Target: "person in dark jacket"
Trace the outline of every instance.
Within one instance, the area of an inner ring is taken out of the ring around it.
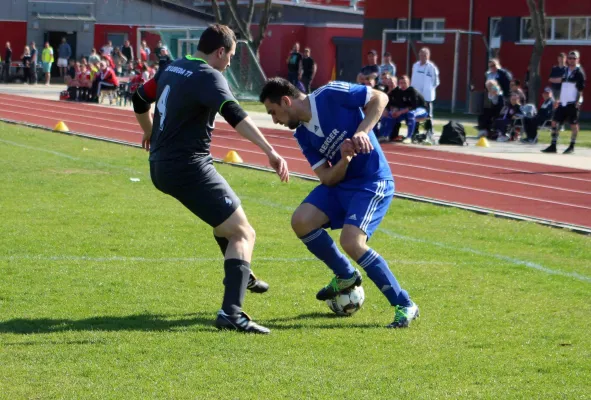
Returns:
[[[12,51],[10,42],[6,42],[5,48],[4,63],[2,71],[2,76],[5,82],[8,83],[10,82],[10,67],[12,60]]]
[[[508,128],[512,124],[514,120],[521,112],[521,95],[517,92],[512,92],[510,98],[510,103],[503,108],[501,112],[500,118],[496,119],[494,123],[494,129],[497,134],[497,142],[506,142],[511,139],[507,133]]]
[[[134,61],[134,58],[133,49],[131,45],[129,40],[125,40],[124,44],[121,49],[121,52],[125,57],[128,61]]]
[[[390,101],[392,108],[391,116],[394,120],[394,125],[390,139],[395,139],[398,135],[402,120],[405,121],[408,129],[406,137],[403,139],[403,143],[408,144],[412,142],[412,136],[414,133],[418,119],[428,118],[429,114],[425,107],[425,101],[422,95],[414,88],[410,84],[410,79],[407,75],[403,75],[400,79],[398,83],[400,91],[392,91]]]
[[[493,80],[497,81],[501,89],[504,94],[505,103],[508,104],[510,103],[510,95],[511,91],[510,87],[510,83],[513,78],[511,72],[506,69],[502,68],[498,59],[489,59],[489,70],[486,74],[486,80]]]

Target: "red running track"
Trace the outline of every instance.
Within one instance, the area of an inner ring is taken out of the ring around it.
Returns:
[[[396,180],[396,188],[398,192],[449,202],[537,218],[560,224],[567,224],[591,228],[591,171],[582,170],[439,151],[429,148],[421,148],[386,143],[383,148]],[[10,95],[0,94],[0,118],[52,128],[61,119],[74,132],[136,144],[140,143],[142,133],[131,111],[70,102],[62,102]],[[240,136],[226,124],[218,122],[214,135],[212,150],[213,157],[222,158],[230,149],[238,150],[246,163],[266,166],[266,157],[257,147]],[[309,175],[313,172],[301,153],[290,132],[270,129],[262,129],[269,141],[287,160],[291,171]]]

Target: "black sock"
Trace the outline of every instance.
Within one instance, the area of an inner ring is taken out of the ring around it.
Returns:
[[[570,147],[574,148],[575,146],[576,141],[575,143],[575,141],[571,141],[570,143]]]
[[[214,235],[214,237],[219,246],[223,256],[225,256],[226,251],[229,244],[229,243],[228,239]]]
[[[250,263],[243,260],[235,259],[227,259],[224,263],[225,276],[224,281],[225,290],[223,299],[222,310],[229,315],[238,315],[242,310],[242,306],[246,292],[250,274]]]
[[[553,127],[552,130],[552,135],[551,133],[552,140],[551,144],[555,145],[557,144],[558,134],[558,127]]]

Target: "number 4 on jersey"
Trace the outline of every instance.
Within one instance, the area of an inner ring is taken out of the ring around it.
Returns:
[[[166,113],[167,100],[169,95],[170,90],[170,86],[168,84],[164,89],[158,101],[157,106],[158,111],[160,114],[160,131],[162,131],[163,130]]]

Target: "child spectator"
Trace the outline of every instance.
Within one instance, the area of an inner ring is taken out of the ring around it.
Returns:
[[[506,142],[510,140],[510,138],[507,134],[508,127],[512,124],[517,115],[519,115],[521,111],[521,96],[523,95],[518,92],[512,92],[510,99],[510,104],[504,107],[501,112],[501,118],[496,119],[494,124],[494,128],[497,134],[497,142]]]
[[[92,101],[98,103],[100,96],[101,90],[107,89],[111,90],[118,87],[119,83],[115,73],[113,69],[107,65],[107,61],[101,61],[99,65],[99,72],[96,73],[94,81],[92,87]]]
[[[510,83],[511,96],[514,93],[518,93],[520,98],[520,103],[523,105],[526,101],[526,97],[523,90],[521,85],[521,81],[517,79],[513,79]]]
[[[65,78],[65,82],[68,87],[72,86],[71,85],[72,80],[73,81],[75,82],[78,71],[76,67],[76,62],[74,59],[70,59],[72,60],[69,60],[69,64]]]
[[[80,70],[77,76],[77,81],[79,90],[78,91],[77,99],[84,101],[88,100],[89,90],[92,86],[91,74],[89,69],[83,63],[80,67]]]

